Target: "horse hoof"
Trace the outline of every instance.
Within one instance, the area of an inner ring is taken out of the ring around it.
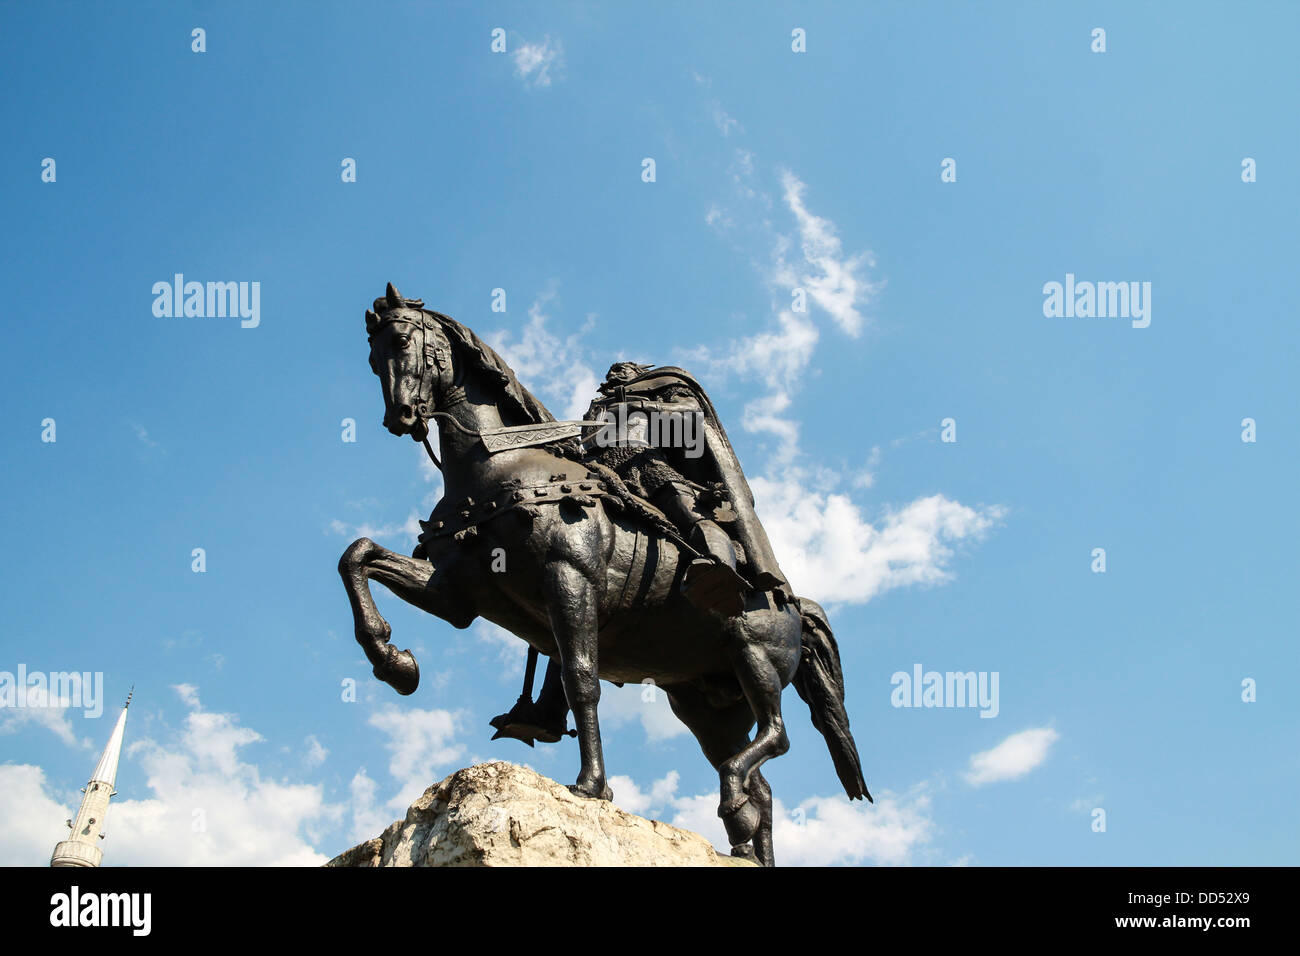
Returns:
[[[613,790],[607,785],[604,786],[602,791],[598,794],[586,787],[578,784],[568,786],[569,791],[575,795],[589,799],[600,799],[606,801],[613,801]]]
[[[732,847],[740,847],[750,842],[761,825],[761,813],[752,801],[746,799],[726,811],[720,809],[719,815],[722,819]]]
[[[382,665],[376,665],[373,672],[376,677],[391,686],[400,694],[404,696],[412,694],[419,687],[419,668],[416,660],[409,650],[398,651],[391,648],[386,660]]]

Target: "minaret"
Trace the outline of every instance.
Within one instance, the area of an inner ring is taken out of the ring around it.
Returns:
[[[87,785],[82,791],[84,795],[75,819],[66,821],[72,832],[68,839],[57,844],[51,858],[51,867],[99,867],[103,854],[97,842],[105,836],[102,831],[110,800],[117,793],[114,786],[123,740],[126,719],[133,688],[119,716],[110,739]]]

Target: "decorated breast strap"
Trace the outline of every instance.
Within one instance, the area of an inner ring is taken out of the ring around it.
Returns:
[[[498,497],[489,500],[479,501],[473,498],[465,498],[454,506],[449,506],[440,514],[436,508],[429,521],[419,521],[422,531],[418,541],[426,545],[436,539],[449,536],[458,542],[474,537],[481,525],[505,513],[542,504],[561,503],[578,510],[595,506],[597,498],[614,494],[605,481],[591,472],[586,479],[576,479],[562,475],[554,476],[549,483],[527,487],[505,488]]]

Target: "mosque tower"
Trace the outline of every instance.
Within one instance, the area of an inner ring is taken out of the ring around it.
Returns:
[[[57,844],[53,852],[50,865],[54,867],[99,867],[103,853],[97,842],[105,836],[102,831],[110,800],[117,793],[114,787],[123,740],[128,707],[131,701],[133,688],[118,718],[111,737],[87,785],[82,791],[84,795],[75,819],[66,821],[71,830],[69,838]]]

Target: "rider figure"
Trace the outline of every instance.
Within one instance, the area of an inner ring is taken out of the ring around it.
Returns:
[[[782,606],[794,597],[778,565],[765,532],[754,513],[752,493],[712,404],[695,379],[682,369],[622,362],[612,365],[585,419],[608,423],[585,441],[586,459],[613,470],[632,493],[651,503],[668,519],[697,554],[689,563],[681,585],[683,594],[699,608],[728,618],[742,613],[747,592],[770,592],[773,600]],[[499,736],[513,736],[531,744],[533,738],[554,743],[565,731],[568,710],[557,661],[551,660],[536,704],[531,699],[531,670],[525,682],[525,692],[510,713],[492,719]]]

